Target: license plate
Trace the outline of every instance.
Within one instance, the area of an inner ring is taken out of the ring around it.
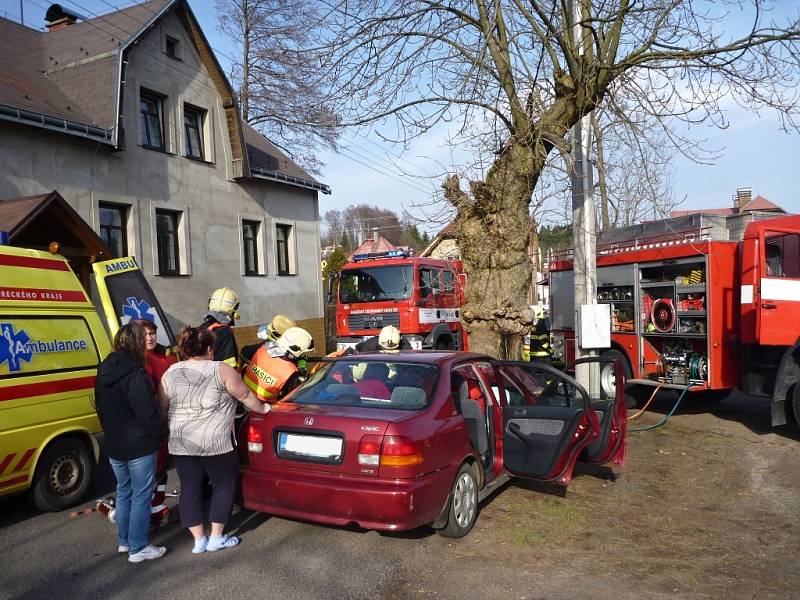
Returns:
[[[316,458],[336,460],[341,457],[342,451],[343,440],[339,438],[303,435],[281,432],[279,438],[279,450],[280,454],[287,453]]]

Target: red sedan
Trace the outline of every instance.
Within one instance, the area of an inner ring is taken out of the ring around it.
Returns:
[[[447,537],[461,537],[471,529],[477,517],[479,501],[513,476],[569,485],[576,460],[624,465],[626,452],[626,412],[621,384],[615,398],[593,400],[571,376],[550,367],[533,363],[501,362],[479,354],[459,352],[406,352],[398,354],[367,354],[328,362],[288,398],[276,404],[267,416],[251,414],[240,443],[248,449],[242,468],[242,489],[245,508],[282,516],[341,526],[353,523],[365,529],[400,531],[429,525]]]

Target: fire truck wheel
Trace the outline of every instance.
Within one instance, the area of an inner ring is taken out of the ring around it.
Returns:
[[[51,512],[63,510],[79,503],[83,498],[88,490],[94,467],[92,458],[86,446],[78,439],[66,438],[57,440],[47,447],[38,462],[30,494],[33,502],[41,510]]]
[[[792,411],[795,423],[800,427],[800,383],[794,385],[792,399]]]
[[[615,363],[611,362],[603,362],[600,366],[600,383],[603,394],[608,398],[614,398],[616,393],[616,384]],[[622,367],[625,380],[629,380],[632,376],[630,367],[626,359],[622,355]],[[602,354],[600,358],[616,358],[620,356],[619,351],[609,351]],[[626,407],[631,408],[629,402],[634,402],[633,398],[629,400],[627,393],[626,395]]]

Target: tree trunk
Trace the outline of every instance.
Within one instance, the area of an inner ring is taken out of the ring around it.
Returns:
[[[470,182],[470,196],[461,190],[456,176],[449,176],[444,183],[445,197],[457,208],[456,227],[459,247],[467,277],[465,306],[462,311],[462,321],[469,336],[469,349],[504,359],[519,360],[524,336],[530,328],[533,314],[527,302],[531,283],[531,262],[528,249],[530,219],[528,213],[531,197],[540,168],[534,165],[534,156],[529,148],[512,140],[497,159],[483,182]]]
[[[601,229],[604,231],[611,228],[609,216],[609,203],[607,190],[604,158],[602,130],[596,116],[593,111],[591,118],[595,141],[600,198],[601,212]]]
[[[539,273],[543,272],[540,251],[540,247],[538,233],[538,224],[534,216],[531,216],[529,230],[529,247],[528,251],[531,258],[532,272],[530,300],[530,304],[539,304],[541,300],[538,293],[538,281]]]
[[[249,4],[246,0],[243,4],[243,41],[242,68],[242,82],[240,92],[240,97],[242,116],[243,121],[249,122],[249,94],[250,78],[249,73],[250,51],[250,39],[251,25],[249,9]]]

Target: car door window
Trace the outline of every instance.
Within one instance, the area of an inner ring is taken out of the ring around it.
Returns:
[[[502,383],[520,397],[512,396],[512,404],[503,407],[503,463],[510,473],[543,481],[555,481],[564,485],[569,483],[574,465],[583,448],[590,442],[597,430],[587,393],[569,376],[549,366],[517,362],[497,361],[492,363],[500,375]]]

